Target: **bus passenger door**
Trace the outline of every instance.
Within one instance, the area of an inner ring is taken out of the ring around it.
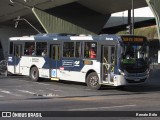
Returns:
[[[22,45],[20,44],[15,44],[14,47],[14,72],[16,73],[20,73],[21,72],[20,69],[20,62],[22,54]]]
[[[101,73],[102,79],[102,83],[114,84],[112,83],[114,82],[113,79],[114,65],[115,51],[115,46],[103,46],[102,49],[102,65],[101,69],[102,68],[101,70],[102,72],[101,71],[102,75]]]
[[[59,80],[59,74],[58,76],[59,73],[58,72],[60,64],[61,50],[61,45],[50,45],[50,52],[51,64],[50,62],[51,68],[51,72],[50,70],[51,76],[51,80]]]

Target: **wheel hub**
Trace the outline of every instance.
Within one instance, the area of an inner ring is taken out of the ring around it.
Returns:
[[[90,77],[90,85],[94,87],[97,85],[98,85],[98,80],[97,76],[94,76]]]

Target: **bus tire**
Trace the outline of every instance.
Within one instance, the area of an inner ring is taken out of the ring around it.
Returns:
[[[99,80],[98,76],[96,72],[94,72],[90,73],[87,77],[86,82],[87,86],[91,89],[96,89],[96,90],[100,89],[101,85],[99,84]]]
[[[39,79],[39,72],[37,67],[32,67],[30,71],[30,79],[33,81],[38,81]]]

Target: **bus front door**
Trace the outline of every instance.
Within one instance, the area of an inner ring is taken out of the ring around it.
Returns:
[[[22,54],[22,45],[20,44],[15,44],[14,47],[14,72],[16,73],[20,73],[21,72],[20,69],[20,62]]]
[[[102,77],[102,83],[113,84],[114,81],[113,80],[114,64],[115,52],[115,46],[103,46],[102,49],[102,65],[101,69],[102,67],[101,72],[102,70],[101,74],[102,73],[101,75]]]
[[[50,70],[51,76],[51,80],[59,80],[59,73],[58,72],[60,64],[61,50],[61,45],[50,45],[50,52],[51,64],[50,62],[51,68],[51,72]]]

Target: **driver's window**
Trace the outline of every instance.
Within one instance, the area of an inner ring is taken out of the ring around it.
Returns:
[[[126,54],[125,52],[126,59],[134,58],[134,47],[130,45],[129,44],[126,48]]]

